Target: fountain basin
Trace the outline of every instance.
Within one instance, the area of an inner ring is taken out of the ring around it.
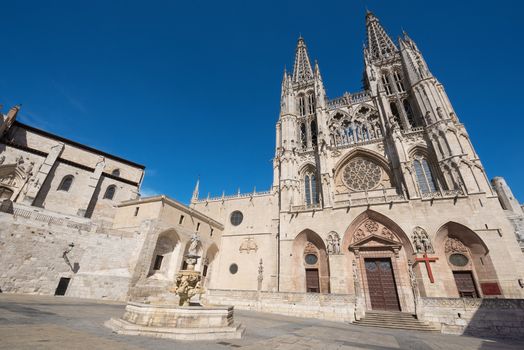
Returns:
[[[118,334],[147,336],[183,340],[206,340],[229,339],[240,339],[245,329],[239,324],[234,324],[233,313],[233,306],[181,306],[169,304],[149,304],[133,302],[129,302],[126,307],[124,315],[119,319],[112,318],[104,324]]]

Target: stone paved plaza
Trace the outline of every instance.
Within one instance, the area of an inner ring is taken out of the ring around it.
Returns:
[[[236,311],[236,320],[248,328],[242,340],[238,340],[192,343],[144,337],[116,335],[102,325],[109,317],[119,317],[123,312],[125,304],[110,302],[99,302],[90,300],[67,298],[0,294],[0,349],[194,349],[230,349],[234,348],[251,349],[371,349],[375,350],[398,349],[498,349],[522,349],[522,341],[513,340],[485,339],[429,333],[361,327],[348,324],[289,317],[263,313]]]

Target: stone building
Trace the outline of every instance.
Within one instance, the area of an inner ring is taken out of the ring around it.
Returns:
[[[206,300],[215,303],[230,303],[242,308],[354,322],[373,310],[399,311],[417,314],[420,319],[437,324],[445,331],[462,332],[468,324],[493,328],[502,309],[517,313],[512,318],[522,317],[524,289],[524,257],[514,234],[521,235],[523,211],[502,178],[493,179],[493,188],[464,126],[459,120],[441,83],[432,74],[415,42],[406,33],[395,44],[374,15],[366,13],[367,44],[364,50],[364,90],[332,99],[327,98],[318,62],[312,65],[303,37],[298,39],[293,72],[284,72],[281,89],[280,114],[277,122],[273,182],[269,191],[200,199],[198,182],[189,207],[164,196],[140,198],[138,194],[145,167],[16,122],[17,107],[2,118],[0,152],[0,195],[3,200],[0,216],[0,288],[5,292],[60,294],[92,298],[166,300],[173,297],[166,291],[180,268],[192,234],[201,236],[199,269],[205,277]],[[497,312],[484,314],[481,326],[473,321],[485,305]]]

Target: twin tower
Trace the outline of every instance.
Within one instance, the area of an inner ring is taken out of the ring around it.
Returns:
[[[282,81],[280,115],[276,128],[276,153],[274,161],[274,179],[273,188],[280,191],[281,212],[315,208],[321,209],[346,205],[350,201],[382,195],[406,199],[464,196],[474,193],[494,194],[479,159],[474,150],[464,126],[460,123],[442,85],[432,74],[415,42],[404,32],[397,44],[390,38],[374,14],[369,11],[366,15],[367,43],[364,49],[364,90],[331,99],[327,98],[318,62],[313,67],[303,37],[298,39],[292,75],[285,71]]]

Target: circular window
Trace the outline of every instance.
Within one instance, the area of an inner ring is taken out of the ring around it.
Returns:
[[[238,211],[233,211],[230,217],[230,221],[232,225],[236,226],[240,225],[243,220],[243,216],[242,212]]]
[[[234,263],[230,265],[229,270],[231,274],[236,274],[238,271],[238,265],[235,263]]]
[[[456,254],[451,254],[449,258],[450,263],[456,266],[461,266],[459,267],[465,266],[469,263],[469,259],[465,256],[466,255],[454,253]]]
[[[342,176],[344,181],[349,188],[359,191],[370,190],[378,186],[382,177],[382,170],[380,166],[370,160],[359,157],[350,161],[344,168]]]
[[[305,260],[306,264],[311,265],[317,264],[318,258],[315,254],[308,254],[305,256]]]

